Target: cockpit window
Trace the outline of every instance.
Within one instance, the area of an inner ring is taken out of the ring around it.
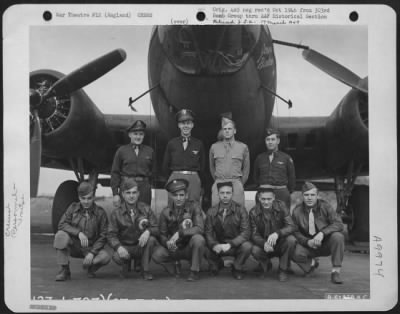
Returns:
[[[179,26],[159,26],[158,33],[161,44],[170,61],[180,70],[188,74],[204,74],[214,75],[232,73],[240,69],[245,62],[260,37],[260,26],[243,25],[225,26],[188,26],[183,25]]]

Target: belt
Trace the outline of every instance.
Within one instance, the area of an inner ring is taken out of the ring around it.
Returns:
[[[288,187],[284,185],[278,186],[271,185],[267,184],[260,185],[261,188],[266,188],[279,189],[283,189]]]
[[[197,174],[197,171],[173,171],[174,173],[178,173],[182,174],[189,175]]]
[[[124,176],[122,177],[132,178],[137,182],[147,181],[148,179],[148,177],[142,176]]]

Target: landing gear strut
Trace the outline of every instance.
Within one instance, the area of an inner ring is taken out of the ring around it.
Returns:
[[[354,162],[349,163],[347,179],[343,176],[335,176],[335,186],[337,201],[337,210],[338,214],[342,215],[343,222],[347,224],[350,241],[369,242],[369,187],[362,185],[354,185],[355,181],[361,169],[361,165],[360,164],[354,172]]]
[[[52,209],[52,224],[53,232],[56,233],[58,229],[58,224],[62,216],[65,212],[68,207],[74,202],[79,202],[77,190],[79,183],[85,180],[83,164],[83,160],[79,159],[75,162],[71,159],[70,163],[74,171],[78,181],[71,180],[67,180],[60,184],[56,191],[53,202]],[[93,170],[89,175],[88,181],[96,188],[97,184],[98,173]]]

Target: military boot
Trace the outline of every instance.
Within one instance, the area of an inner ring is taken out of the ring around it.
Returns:
[[[96,276],[95,272],[100,268],[101,268],[102,265],[97,264],[93,264],[88,267],[88,269],[87,274],[88,278],[95,278]]]
[[[65,265],[62,265],[62,267],[61,269],[56,276],[56,281],[65,281],[69,279],[71,279],[71,274],[69,266],[69,264]]]

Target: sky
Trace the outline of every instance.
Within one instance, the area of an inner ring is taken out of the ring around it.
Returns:
[[[37,26],[30,29],[30,70],[51,69],[67,74],[98,57],[120,47],[126,51],[127,57],[125,61],[105,75],[83,89],[103,113],[112,114],[133,114],[128,105],[128,97],[135,97],[148,90],[147,56],[152,26]],[[276,100],[274,115],[281,116],[326,116],[330,114],[350,88],[327,75],[303,59],[302,50],[285,46],[274,45],[277,68],[277,92],[281,97],[292,100],[293,108],[289,110],[287,105],[279,100]],[[368,29],[364,26],[304,26],[270,25],[270,31],[274,39],[306,45],[345,66],[362,78],[368,75]],[[41,168],[39,187],[39,194],[54,194],[59,184],[68,179],[75,179],[74,173],[70,172]],[[139,114],[153,114],[150,97],[146,95],[134,104]],[[111,188],[99,188],[98,195],[111,195]]]

